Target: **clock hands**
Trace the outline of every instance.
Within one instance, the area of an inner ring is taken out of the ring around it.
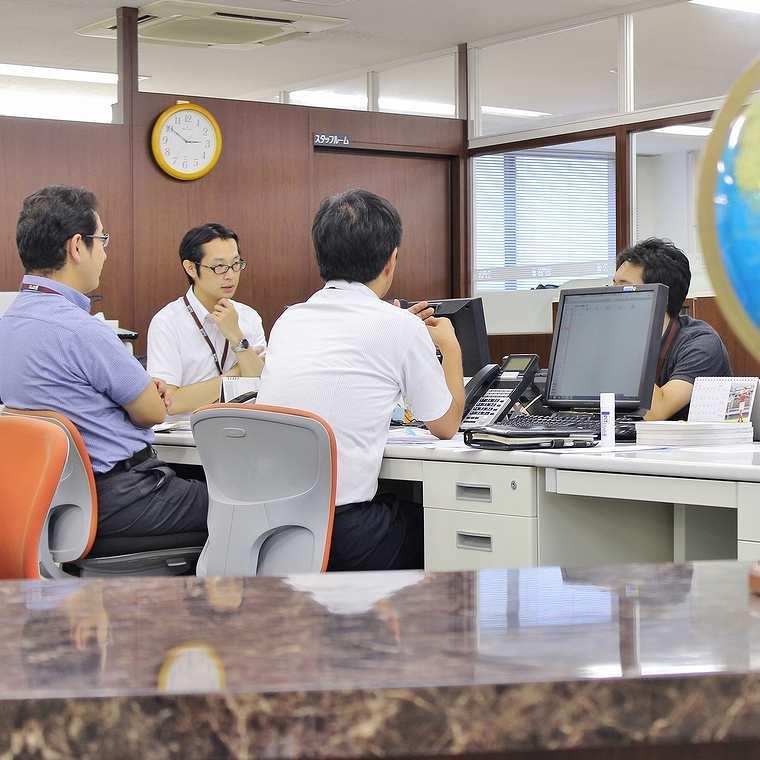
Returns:
[[[185,143],[188,143],[188,140],[181,134],[174,129],[173,126],[169,125],[169,129],[182,139]]]
[[[178,132],[170,125],[169,124],[169,129],[182,139],[186,144],[200,144],[201,141],[193,140],[189,140],[185,138],[182,134]]]

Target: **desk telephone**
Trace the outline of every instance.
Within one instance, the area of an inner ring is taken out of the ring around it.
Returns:
[[[489,364],[482,368],[465,386],[465,405],[464,416],[460,429],[464,430],[491,425],[505,418],[515,405],[532,385],[539,364],[537,354],[513,354],[504,357],[501,364]]]

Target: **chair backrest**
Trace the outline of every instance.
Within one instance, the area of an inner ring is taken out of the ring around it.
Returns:
[[[3,414],[41,419],[63,430],[69,441],[67,461],[52,502],[46,529],[41,536],[40,557],[44,573],[50,577],[61,575],[56,563],[73,562],[87,556],[96,538],[98,516],[96,487],[90,459],[82,437],[75,425],[63,414],[50,410],[23,410],[5,407]]]
[[[213,404],[197,410],[191,417],[193,435],[206,475],[209,495],[208,540],[198,564],[198,575],[274,575],[326,571],[330,551],[337,482],[337,450],[334,433],[328,423],[316,415],[297,409],[245,404]]]
[[[40,538],[44,531],[52,500],[57,489],[67,460],[69,444],[66,434],[60,429],[43,420],[3,415],[0,419],[0,519],[2,523],[0,530],[0,579],[40,578]]]

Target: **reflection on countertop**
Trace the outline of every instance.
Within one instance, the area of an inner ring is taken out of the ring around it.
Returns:
[[[24,732],[64,730],[67,749],[87,758],[82,746],[95,721],[98,735],[109,732],[106,711],[134,725],[131,752],[146,750],[139,742],[176,741],[190,754],[214,756],[216,743],[253,742],[251,753],[290,757],[302,754],[391,754],[400,743],[412,753],[545,749],[760,737],[760,697],[745,696],[760,684],[760,600],[746,594],[747,563],[716,562],[679,565],[645,565],[587,569],[537,568],[429,574],[416,571],[236,579],[126,579],[78,582],[10,582],[1,584],[0,695]],[[684,698],[692,705],[687,713],[678,710]],[[733,704],[730,721],[724,708]]]

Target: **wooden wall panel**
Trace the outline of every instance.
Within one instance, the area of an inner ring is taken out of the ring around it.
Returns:
[[[154,312],[183,293],[187,286],[177,253],[182,235],[191,227],[210,220],[226,224],[238,232],[242,252],[249,265],[241,277],[237,299],[253,306],[261,314],[267,332],[286,305],[305,299],[313,290],[317,268],[310,273],[311,250],[309,233],[310,201],[309,183],[311,154],[307,109],[224,100],[193,99],[214,113],[223,131],[223,154],[214,171],[198,181],[186,182],[172,179],[157,168],[149,152],[149,139],[153,123],[158,114],[177,99],[169,96],[140,93],[135,104],[134,182],[135,186],[135,307],[138,329],[145,330]]]
[[[722,338],[728,352],[733,373],[737,376],[760,376],[760,363],[751,355],[728,325],[714,297],[693,299],[693,314],[694,318],[703,320],[712,326]]]
[[[93,311],[104,310],[109,318],[119,318],[126,327],[133,324],[131,287],[124,285],[132,282],[132,221],[129,214],[130,194],[130,159],[128,131],[125,126],[4,117],[0,117],[0,248],[0,290],[17,290],[23,272],[15,244],[15,229],[23,198],[32,192],[50,184],[67,184],[86,187],[94,192],[99,199],[104,227],[112,236],[98,294],[102,295],[102,301],[93,304]]]
[[[450,160],[442,158],[428,158],[326,149],[321,149],[314,152],[312,210],[316,211],[320,203],[325,197],[352,187],[362,187],[389,199],[399,210],[404,228],[397,269],[390,295],[413,300],[450,297],[452,292],[451,263]]]
[[[462,156],[465,146],[463,121],[354,112],[203,98],[193,98],[214,113],[223,129],[224,147],[220,162],[210,175],[193,183],[171,179],[157,168],[150,153],[149,140],[154,120],[163,109],[175,103],[179,96],[133,92],[132,121],[121,126],[0,117],[0,243],[0,289],[17,289],[22,270],[15,249],[15,225],[23,196],[53,182],[88,186],[100,197],[105,228],[113,234],[101,286],[103,301],[95,306],[141,333],[136,353],[144,354],[146,329],[154,313],[186,290],[186,281],[178,259],[178,244],[188,228],[206,221],[221,221],[237,231],[249,266],[243,275],[237,297],[260,311],[267,332],[286,305],[306,299],[320,284],[309,233],[314,212],[323,196],[354,186],[365,186],[393,199],[405,220],[405,235],[398,273],[398,294],[411,298],[452,296],[452,262],[451,156]],[[362,143],[363,150],[332,154],[313,151],[311,134],[316,128],[349,133]],[[457,241],[466,233],[455,227]]]
[[[342,110],[315,108],[309,110],[310,132],[343,133],[350,135],[353,147],[368,148],[381,148],[402,152],[438,153],[449,155],[463,155],[466,144],[466,122],[462,120]]]
[[[489,335],[489,345],[491,356],[493,362],[500,362],[503,356],[512,353],[533,353],[538,354],[541,368],[547,368],[551,350],[552,334],[530,334],[510,335],[501,334],[497,335]]]

